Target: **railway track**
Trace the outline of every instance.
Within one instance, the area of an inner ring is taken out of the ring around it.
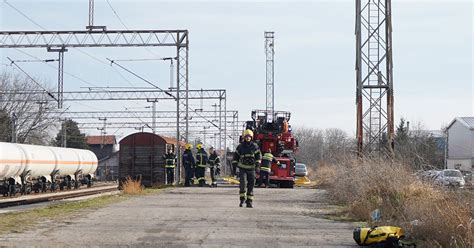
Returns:
[[[66,199],[74,198],[93,195],[103,193],[117,191],[117,185],[109,185],[107,186],[100,186],[79,190],[71,191],[67,191],[52,193],[39,194],[22,196],[14,198],[8,198],[0,200],[0,208],[5,208],[14,206],[34,204],[43,202],[56,201]]]

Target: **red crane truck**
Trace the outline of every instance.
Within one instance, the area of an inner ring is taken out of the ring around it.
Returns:
[[[296,161],[293,155],[296,153],[298,145],[297,141],[291,131],[291,126],[288,124],[292,113],[281,111],[274,111],[271,123],[269,120],[267,111],[261,110],[254,110],[252,113],[252,121],[247,121],[245,128],[254,131],[254,140],[258,145],[263,155],[265,153],[270,149],[276,160],[280,162],[280,165],[272,162],[270,177],[270,183],[282,188],[293,188],[295,180],[295,167]]]

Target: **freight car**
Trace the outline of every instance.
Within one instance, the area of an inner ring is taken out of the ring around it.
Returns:
[[[124,138],[119,142],[120,146],[119,157],[119,187],[121,187],[123,182],[129,177],[135,180],[141,180],[142,185],[147,187],[163,185],[165,182],[165,164],[162,157],[169,148],[174,149],[177,143],[175,139],[168,138],[151,133],[143,132],[132,134]]]
[[[85,184],[90,187],[92,183],[92,179],[97,168],[98,161],[96,155],[90,151],[79,149],[31,145],[0,142],[0,179],[3,183],[0,187],[0,192],[5,196],[13,196],[19,193],[24,194],[28,194],[33,191],[38,192],[44,192],[49,190],[53,192],[59,189],[65,189],[78,188],[81,184]]]

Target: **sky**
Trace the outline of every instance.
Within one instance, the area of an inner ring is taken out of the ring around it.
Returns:
[[[356,88],[355,55],[355,1],[126,1],[108,0],[128,29],[188,29],[190,45],[189,56],[189,85],[191,89],[227,89],[227,110],[239,110],[239,120],[249,119],[251,109],[265,109],[265,76],[264,31],[275,31],[275,109],[292,112],[291,126],[325,129],[330,128],[341,128],[351,136],[355,135],[356,112],[355,99]],[[459,116],[473,116],[474,105],[473,66],[473,1],[403,1],[392,1],[395,122],[402,117],[414,123],[421,122],[426,129],[439,129]],[[65,75],[65,90],[70,91],[92,86],[148,86],[143,82],[121,71],[121,77],[113,67],[90,58],[81,51],[91,54],[103,61],[107,58],[120,59],[130,59],[174,56],[174,50],[165,48],[150,48],[153,53],[143,48],[70,49],[65,55],[65,71],[82,79]],[[88,1],[20,1],[7,1],[47,30],[83,30],[88,23]],[[169,87],[169,64],[161,61],[124,62],[125,65],[164,88]],[[0,30],[39,30],[41,29],[2,1],[0,5]],[[106,1],[95,0],[95,25],[106,25],[108,29],[124,29],[123,25],[115,15]],[[96,103],[72,103],[71,110],[119,110],[125,107],[143,108],[147,103],[100,102]],[[23,66],[30,74],[56,85],[57,70],[41,63],[24,63]],[[17,59],[30,59],[22,53],[9,49],[1,49],[0,54],[1,69],[9,70],[7,56]],[[56,58],[56,54],[49,54],[43,49],[28,49],[27,52],[42,58]],[[176,104],[164,101],[157,104],[159,109],[172,109]],[[200,101],[191,103],[192,108],[200,108]],[[207,101],[204,107],[210,109],[215,102]]]

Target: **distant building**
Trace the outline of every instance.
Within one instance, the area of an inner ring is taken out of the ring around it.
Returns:
[[[446,134],[441,130],[429,130],[425,131],[427,133],[435,140],[438,150],[443,152],[444,153],[446,146]]]
[[[112,153],[116,151],[117,143],[115,135],[101,135],[97,136],[88,136],[86,137],[86,141],[91,151],[95,153],[98,158],[99,161],[103,159],[112,155]]]
[[[448,135],[447,160],[447,168],[457,169],[468,172],[468,171],[472,172],[474,165],[474,117],[458,117],[453,120],[449,125],[447,131]]]

